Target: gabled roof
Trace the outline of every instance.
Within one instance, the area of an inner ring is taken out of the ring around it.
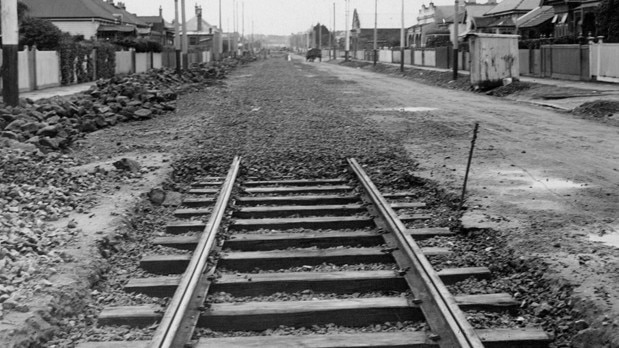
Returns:
[[[487,16],[492,16],[496,15],[507,14],[511,12],[527,12],[532,10],[540,5],[540,0],[504,0],[485,14]]]
[[[529,28],[537,26],[551,19],[554,15],[554,8],[551,6],[542,6],[535,9],[524,15],[518,19],[518,28]]]
[[[122,22],[141,27],[148,27],[149,25],[124,9],[109,4],[103,0],[20,0],[29,7],[28,16],[52,20],[90,20],[94,18],[109,21],[116,22],[118,18],[114,15],[122,15]]]
[[[190,32],[198,32],[198,17],[193,17],[186,22],[187,31]],[[203,19],[201,19],[202,23],[202,28],[201,32],[208,33],[210,28],[212,28],[214,33],[218,31],[217,27],[210,24],[206,21]]]
[[[109,10],[105,8],[102,0],[20,0],[29,7],[28,15],[32,17],[48,19],[89,19],[96,18],[111,21],[115,21],[116,19]]]

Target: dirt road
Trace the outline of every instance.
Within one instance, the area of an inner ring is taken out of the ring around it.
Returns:
[[[461,189],[474,123],[479,121],[480,127],[468,187],[467,212],[463,217],[464,228],[492,228],[509,236],[510,244],[522,252],[523,257],[540,257],[553,265],[555,273],[546,276],[575,285],[576,302],[581,301],[580,309],[591,315],[591,328],[616,326],[619,309],[619,251],[612,244],[619,247],[619,128],[604,125],[540,107],[479,94],[442,89],[386,75],[324,63],[312,64],[307,74],[311,76],[313,69],[342,79],[342,94],[356,105],[359,114],[373,119],[383,128],[401,138],[411,156],[420,162],[423,176],[439,181],[456,192]]]

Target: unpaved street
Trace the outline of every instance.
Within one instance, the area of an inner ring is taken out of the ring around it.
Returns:
[[[318,71],[344,79],[342,93],[360,113],[372,118],[384,129],[393,133],[405,143],[410,156],[421,163],[422,175],[440,181],[456,192],[461,188],[474,123],[479,121],[480,127],[468,187],[467,212],[463,218],[464,227],[495,229],[509,236],[510,243],[526,257],[538,256],[553,264],[556,273],[546,275],[576,286],[575,293],[595,302],[593,307],[583,303],[580,308],[597,318],[595,325],[618,325],[613,320],[619,312],[619,253],[616,248],[592,241],[605,241],[619,247],[619,222],[616,217],[619,206],[619,128],[576,118],[571,115],[536,106],[483,95],[437,88],[390,76],[323,63],[311,65]],[[612,313],[604,312],[612,307]]]

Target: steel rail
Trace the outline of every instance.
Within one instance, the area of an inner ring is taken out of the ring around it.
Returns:
[[[204,281],[204,274],[207,270],[209,254],[215,245],[216,234],[223,219],[226,208],[230,199],[232,190],[238,174],[241,161],[240,157],[235,157],[229,171],[211,215],[188,266],[174,295],[170,302],[158,327],[148,347],[166,348],[171,347],[183,347],[191,337],[193,327],[183,327],[185,321],[189,311],[193,311],[193,318],[196,322],[200,311],[195,301],[203,301],[208,287],[204,290],[199,284]]]
[[[406,271],[405,277],[416,298],[414,302],[419,304],[435,336],[433,337],[441,347],[450,348],[458,347],[475,348],[484,348],[483,343],[458,306],[453,297],[442,282],[421,250],[411,236],[406,233],[406,228],[366,173],[355,159],[351,158],[347,160],[378,211],[398,242],[398,248],[410,261],[412,268]]]

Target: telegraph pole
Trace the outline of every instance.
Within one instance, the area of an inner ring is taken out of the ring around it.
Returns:
[[[3,94],[3,100],[6,105],[15,106],[19,105],[18,68],[18,23],[17,0],[2,0],[0,4],[1,8],[2,24],[2,53],[3,62],[2,66]]]
[[[404,0],[401,0],[401,22],[400,43],[400,52],[401,56],[400,69],[401,72],[404,72],[404,47],[405,43],[404,26]]]
[[[350,5],[349,0],[346,0],[346,11],[345,16],[346,20],[345,27],[345,61],[349,61],[350,38],[349,35],[349,6]]]
[[[183,33],[182,42],[183,64],[183,66],[186,70],[188,67],[188,41],[187,32],[186,17],[185,4],[185,0],[181,0],[181,7],[182,25],[182,29]]]
[[[177,74],[180,74],[182,69],[181,64],[181,48],[180,25],[178,1],[178,0],[175,0],[175,42],[176,64],[176,70]]]
[[[375,14],[374,19],[375,19],[373,47],[373,65],[376,66],[377,62],[377,53],[378,55],[377,48],[377,1],[379,0],[375,0]]]
[[[458,49],[459,51],[458,42],[458,30],[459,22],[458,17],[459,5],[459,1],[455,0],[455,6],[454,27],[453,50],[453,79],[457,81],[458,75]]]
[[[333,55],[334,59],[338,59],[337,58],[336,50],[337,42],[335,35],[336,29],[336,18],[335,3],[333,3],[333,39],[334,43],[333,48]]]
[[[223,54],[223,34],[224,34],[222,26],[222,13],[221,0],[219,0],[219,24],[220,36],[218,48],[220,59]]]

